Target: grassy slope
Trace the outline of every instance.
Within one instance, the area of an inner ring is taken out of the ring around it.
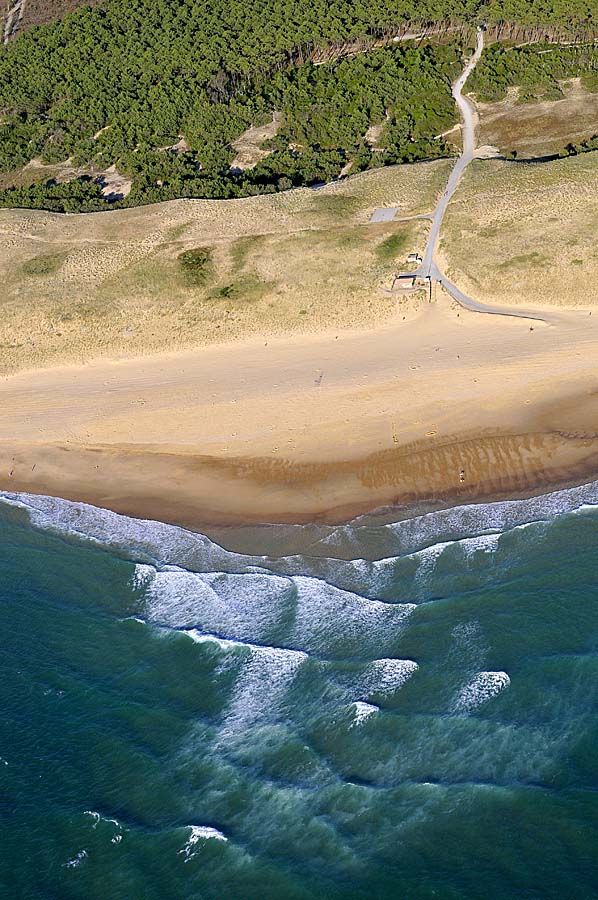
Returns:
[[[448,272],[465,291],[485,302],[503,304],[512,303],[582,307],[598,304],[598,253],[595,236],[598,225],[598,153],[589,153],[548,163],[511,163],[491,160],[475,162],[466,172],[464,180],[447,212],[441,244],[441,252],[448,265]]]
[[[518,103],[518,88],[513,88],[505,100],[492,103],[477,103],[480,120],[478,135],[478,144],[495,146],[502,152],[516,151],[522,157],[539,157],[559,152],[570,143],[578,143],[595,135],[598,129],[598,93],[585,90],[578,77],[563,83],[563,99],[533,103]]]
[[[176,201],[149,207],[94,214],[63,216],[48,213],[11,210],[0,211],[0,278],[3,284],[0,341],[3,371],[107,355],[134,355],[261,335],[374,325],[396,315],[396,300],[382,291],[409,251],[423,248],[426,223],[367,225],[374,206],[397,205],[405,216],[430,209],[447,176],[450,163],[439,162],[371,171],[318,191],[303,189],[286,193],[232,201]],[[213,276],[203,287],[189,284],[176,259],[182,251],[198,247],[212,248]]]

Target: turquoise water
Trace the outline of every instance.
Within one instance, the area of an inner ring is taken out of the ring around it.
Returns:
[[[400,522],[362,519],[341,528],[275,526],[230,533],[220,539],[254,554],[228,551],[207,538],[157,523],[138,522],[80,505],[23,495],[0,495],[0,616],[0,896],[14,898],[227,898],[243,900],[478,898],[586,898],[598,896],[598,484],[529,500],[459,508]]]

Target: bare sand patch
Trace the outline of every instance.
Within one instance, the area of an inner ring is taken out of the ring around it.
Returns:
[[[88,167],[75,166],[69,158],[62,163],[44,164],[37,156],[21,168],[0,174],[0,188],[15,187],[25,187],[52,179],[60,184],[90,173]]]
[[[383,124],[371,124],[365,134],[365,141],[373,152],[381,152],[386,148],[380,147],[380,141],[384,126]]]
[[[272,115],[272,120],[263,125],[250,127],[231,143],[236,152],[235,157],[231,164],[231,170],[244,171],[254,168],[260,161],[269,155],[272,151],[261,145],[276,135],[282,120],[282,113],[274,111]]]
[[[68,182],[84,176],[89,176],[100,184],[103,196],[109,200],[116,200],[127,196],[130,192],[132,185],[132,180],[123,175],[113,166],[103,171],[88,165],[77,167],[70,158],[60,163],[46,164],[42,162],[40,158],[35,158],[21,168],[0,174],[0,189],[14,187],[28,187],[34,184],[53,180],[59,184]],[[102,133],[98,132],[96,137]]]
[[[34,25],[45,24],[60,18],[83,5],[96,6],[101,0],[27,0],[23,5],[23,13],[15,33],[20,34]]]
[[[124,198],[130,193],[132,186],[132,180],[118,172],[115,166],[111,166],[97,178],[101,186],[103,196],[108,200],[116,200]]]

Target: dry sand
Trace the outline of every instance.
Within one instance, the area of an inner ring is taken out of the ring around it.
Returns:
[[[441,297],[416,318],[367,331],[302,335],[132,359],[17,373],[0,381],[0,488],[51,494],[104,506],[120,512],[196,527],[212,522],[340,520],[387,504],[476,499],[529,492],[552,485],[595,477],[598,473],[598,318],[579,312],[564,312],[553,326],[464,312]]]

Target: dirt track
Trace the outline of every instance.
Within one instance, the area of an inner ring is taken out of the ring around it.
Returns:
[[[483,313],[532,319],[552,324],[556,319],[555,315],[540,311],[508,308],[488,305],[475,300],[464,293],[445,276],[439,267],[435,257],[440,231],[447,207],[457,188],[463,173],[467,167],[476,157],[476,127],[477,117],[473,105],[462,94],[463,87],[480,58],[484,47],[484,31],[479,29],[476,50],[453,86],[452,93],[463,117],[462,136],[463,150],[450,174],[446,188],[435,210],[430,216],[432,224],[421,266],[414,272],[414,277],[427,279],[438,282],[459,304],[471,311]]]
[[[5,45],[9,42],[10,38],[16,33],[22,18],[25,8],[26,0],[14,0],[14,1],[8,12],[4,28],[3,41]]]

